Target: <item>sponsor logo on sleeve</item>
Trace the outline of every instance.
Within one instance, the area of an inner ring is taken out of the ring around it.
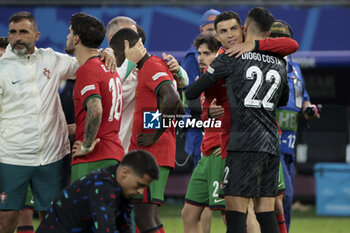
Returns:
[[[152,78],[155,82],[159,77],[165,76],[168,76],[168,74],[164,72],[160,72],[156,73],[156,74],[152,76]]]
[[[82,96],[88,91],[97,89],[95,87],[95,85],[87,85],[89,86],[85,86],[81,91],[81,94]]]

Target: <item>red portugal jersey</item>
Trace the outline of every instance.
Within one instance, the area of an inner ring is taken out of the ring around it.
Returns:
[[[141,133],[154,133],[156,129],[150,129],[148,128],[144,129],[144,115],[150,112],[156,112],[158,109],[160,113],[162,109],[162,101],[158,94],[158,92],[162,85],[169,83],[173,83],[174,79],[171,72],[164,61],[160,58],[156,56],[151,56],[144,64],[138,73],[138,83],[135,95],[136,100],[133,125],[132,126],[132,133],[129,151],[142,149],[147,151],[154,155],[159,166],[168,166],[173,168],[175,164],[176,141],[175,136],[175,130],[172,126],[164,132],[156,143],[149,147],[137,146],[137,135]]]
[[[203,103],[203,109],[201,117],[202,122],[208,119],[209,119],[209,111],[210,105],[214,98],[216,98],[217,104],[217,105],[221,105],[222,99],[222,97],[226,99],[226,88],[227,87],[223,86],[224,80],[224,79],[222,79],[216,83],[205,92],[202,103]],[[205,156],[209,156],[213,151],[215,148],[220,146],[220,142],[221,128],[205,128],[204,130],[204,134],[201,146],[201,151]],[[222,118],[218,119],[218,120],[222,121]]]
[[[205,156],[209,156],[213,151],[215,147],[221,146],[221,157],[226,159],[227,153],[227,149],[230,132],[230,111],[226,91],[225,80],[221,78],[215,85],[211,87],[205,92],[204,96],[202,116],[201,117],[203,121],[207,120],[209,118],[208,113],[210,105],[213,99],[216,98],[216,104],[222,106],[224,109],[224,115],[219,119],[222,122],[221,129],[216,129],[206,128],[205,131],[201,146],[201,151]],[[223,48],[218,49],[218,55],[224,52]]]
[[[99,57],[92,57],[76,71],[76,81],[74,89],[74,98],[76,125],[76,130],[75,139],[81,141],[84,139],[84,134],[86,114],[86,104],[91,97],[96,97],[101,99],[103,112],[100,126],[96,138],[100,138],[100,142],[96,144],[94,150],[90,153],[77,159],[72,161],[72,165],[79,163],[92,162],[108,159],[114,159],[121,161],[124,155],[124,150],[118,135],[120,126],[122,111],[122,92],[121,79],[117,73],[111,73],[105,66]]]

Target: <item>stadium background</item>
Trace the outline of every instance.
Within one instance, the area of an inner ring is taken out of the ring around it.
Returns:
[[[180,60],[195,38],[199,33],[199,25],[202,14],[209,8],[214,8],[220,11],[233,10],[240,14],[243,22],[250,8],[254,6],[263,5],[269,9],[277,19],[281,19],[289,23],[293,29],[294,37],[299,43],[299,50],[293,57],[294,61],[300,62],[307,88],[313,103],[319,103],[323,104],[321,119],[308,124],[301,122],[297,142],[297,171],[295,193],[296,199],[309,204],[315,203],[315,196],[316,192],[313,166],[318,162],[333,162],[350,163],[349,129],[350,125],[350,93],[347,89],[350,85],[350,44],[348,40],[350,33],[348,25],[350,21],[350,1],[262,1],[230,1],[221,0],[188,2],[179,0],[156,1],[73,1],[32,1],[0,0],[0,36],[6,36],[8,31],[8,18],[15,12],[23,10],[32,12],[38,21],[38,26],[41,36],[36,47],[50,47],[63,53],[68,32],[69,20],[72,14],[81,11],[95,16],[107,24],[109,20],[118,15],[124,15],[134,18],[144,29],[147,36],[146,47],[153,53],[158,54],[163,51],[172,53]],[[177,166],[171,177],[167,190],[167,197],[172,198],[182,198],[185,191],[191,168],[191,163],[187,163],[184,167]],[[187,158],[182,149],[181,141],[179,140],[177,159],[179,163],[183,163]],[[350,221],[346,221],[346,228],[350,229]],[[314,217],[314,207],[309,216]],[[291,232],[303,232],[296,228]],[[103,47],[108,46],[104,40]],[[339,222],[334,225],[343,226]],[[349,177],[349,172],[343,175]],[[350,197],[344,201],[350,202]],[[280,5],[284,2],[289,5]],[[168,212],[174,212],[171,208]],[[336,232],[348,232],[340,230]]]

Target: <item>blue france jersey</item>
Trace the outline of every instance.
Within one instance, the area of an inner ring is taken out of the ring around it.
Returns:
[[[288,76],[289,94],[289,98],[288,105],[283,107],[278,108],[276,112],[276,118],[280,127],[282,131],[280,146],[280,150],[282,154],[294,154],[294,146],[296,137],[296,133],[298,126],[298,113],[301,112],[304,101],[310,101],[310,98],[305,88],[305,84],[301,72],[299,64],[292,62],[288,58]]]

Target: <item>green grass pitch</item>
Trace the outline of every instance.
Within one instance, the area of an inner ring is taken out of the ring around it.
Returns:
[[[294,211],[293,214],[291,227],[289,233],[350,233],[350,217],[322,217],[316,216],[315,211],[315,206],[310,211],[302,212],[298,211]],[[183,232],[183,226],[181,218],[181,213],[182,205],[165,205],[161,207],[161,217],[166,233],[179,233]],[[214,211],[211,228],[211,233],[225,233],[226,229],[221,219],[219,211]],[[40,222],[35,218],[34,223],[36,228]]]

